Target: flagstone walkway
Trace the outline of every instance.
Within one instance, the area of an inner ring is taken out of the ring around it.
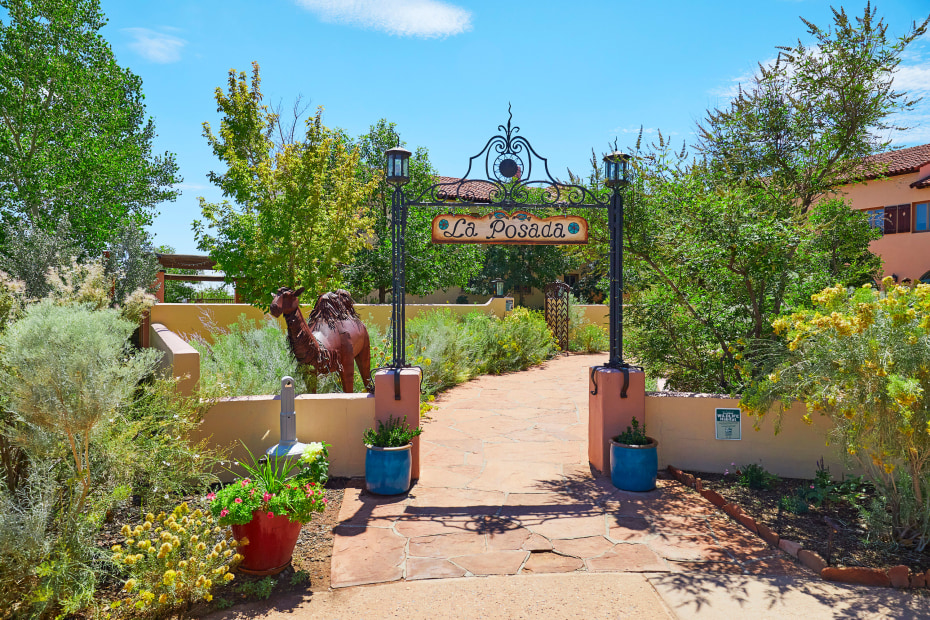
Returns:
[[[359,489],[346,489],[334,538],[331,581],[333,588],[390,581],[511,574],[574,572],[706,572],[738,574],[813,575],[728,518],[695,493],[672,480],[660,479],[656,490],[645,494],[616,491],[607,477],[593,475],[587,461],[588,368],[604,362],[604,355],[567,355],[527,371],[499,376],[484,376],[442,394],[423,426],[420,479],[406,496],[375,497]]]

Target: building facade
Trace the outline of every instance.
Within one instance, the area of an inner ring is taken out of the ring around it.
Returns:
[[[884,175],[867,177],[864,182],[847,185],[839,192],[855,209],[867,212],[873,225],[882,230],[882,237],[872,242],[869,249],[883,259],[883,276],[893,276],[899,281],[905,280],[930,282],[930,144],[882,153],[871,160],[883,166]]]

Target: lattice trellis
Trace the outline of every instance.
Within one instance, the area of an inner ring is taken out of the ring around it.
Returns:
[[[546,286],[545,293],[545,318],[548,326],[562,351],[567,351],[569,343],[569,300],[570,286],[564,282],[556,281]]]

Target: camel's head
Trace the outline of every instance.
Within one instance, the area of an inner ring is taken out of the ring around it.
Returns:
[[[299,307],[299,295],[305,291],[303,287],[293,290],[288,287],[280,287],[274,297],[270,308],[270,312],[273,317],[278,317],[282,314],[290,314],[296,311]]]

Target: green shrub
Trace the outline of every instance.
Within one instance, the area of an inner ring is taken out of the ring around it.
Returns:
[[[569,350],[574,352],[591,353],[606,351],[609,346],[609,334],[605,329],[597,325],[587,323],[571,331],[569,345]]]
[[[230,540],[231,532],[214,524],[211,515],[198,509],[191,512],[187,504],[183,502],[169,514],[147,514],[144,522],[132,529],[127,525],[123,525],[124,544],[113,546],[111,559],[127,577],[122,588],[127,596],[111,605],[112,609],[120,611],[126,617],[165,617],[173,613],[183,617],[192,604],[201,600],[211,601],[213,587],[228,584],[235,577],[229,572],[243,557],[234,551],[238,542]]]
[[[423,431],[422,427],[410,428],[405,418],[395,418],[389,415],[389,419],[386,424],[380,421],[377,424],[377,431],[370,428],[363,433],[363,443],[370,446],[383,448],[394,447],[402,447],[408,445],[412,441],[414,437],[419,436]]]
[[[277,583],[276,579],[270,576],[266,576],[260,580],[240,583],[236,589],[238,593],[248,598],[253,599],[265,600],[269,598],[274,588]]]
[[[750,464],[741,468],[738,477],[738,484],[757,490],[769,490],[779,483],[779,477],[766,471],[760,464]]]
[[[555,355],[558,349],[542,314],[519,306],[502,320],[482,313],[471,313],[465,317],[465,328],[469,336],[476,343],[475,360],[477,374],[497,374],[525,369]]]
[[[594,353],[605,351],[609,348],[609,335],[607,330],[598,325],[593,324],[587,319],[583,310],[579,305],[579,301],[574,294],[569,293],[569,300],[570,307],[569,316],[569,346],[568,350],[573,352]]]
[[[809,504],[805,499],[797,496],[782,496],[779,500],[779,509],[798,515],[809,513]]]
[[[637,419],[633,416],[631,423],[632,425],[627,427],[626,431],[621,432],[619,435],[613,438],[615,442],[627,445],[638,446],[648,445],[650,443],[649,439],[646,435],[646,428],[644,423],[641,427]]]
[[[422,391],[429,396],[482,374],[522,370],[553,356],[558,350],[541,314],[518,307],[503,320],[477,311],[461,319],[445,308],[421,314],[407,321],[407,362],[423,368]],[[311,367],[297,364],[290,352],[286,337],[276,321],[267,321],[260,325],[242,315],[238,322],[225,329],[211,327],[213,343],[196,336],[191,343],[201,354],[201,386],[224,396],[279,393],[281,377],[288,375],[295,378],[295,392],[327,393],[342,391],[337,372],[317,378]],[[374,325],[367,325],[371,349],[371,370],[387,365],[391,358],[390,337]],[[360,392],[366,390],[356,367],[355,372],[355,391]]]
[[[261,322],[250,320],[242,313],[237,322],[226,328],[210,326],[212,343],[201,336],[194,336],[189,342],[200,354],[202,389],[214,390],[221,396],[237,396],[267,394],[279,394],[282,376],[291,376],[295,381],[295,393],[307,393],[306,377],[290,351],[286,336],[276,320],[268,319]]]
[[[477,356],[477,347],[466,331],[462,319],[454,315],[447,309],[440,309],[424,313],[408,321],[407,330],[407,357],[423,369],[422,391],[427,394],[433,394],[468,380],[474,375],[475,360]]]
[[[5,444],[20,449],[22,471],[11,479],[9,468],[0,495],[4,518],[0,520],[0,602],[7,592],[16,592],[23,615],[39,617],[76,612],[90,601],[106,559],[94,545],[95,536],[109,509],[134,493],[151,507],[215,479],[208,471],[218,458],[202,445],[191,445],[181,439],[196,425],[210,400],[178,398],[173,381],[153,379],[150,375],[160,351],[134,351],[126,340],[136,327],[115,310],[59,301],[45,300],[26,309],[22,318],[0,335],[0,395],[8,412],[0,430]],[[21,543],[25,532],[30,532],[30,544]],[[23,549],[11,551],[10,544],[18,544]]]

